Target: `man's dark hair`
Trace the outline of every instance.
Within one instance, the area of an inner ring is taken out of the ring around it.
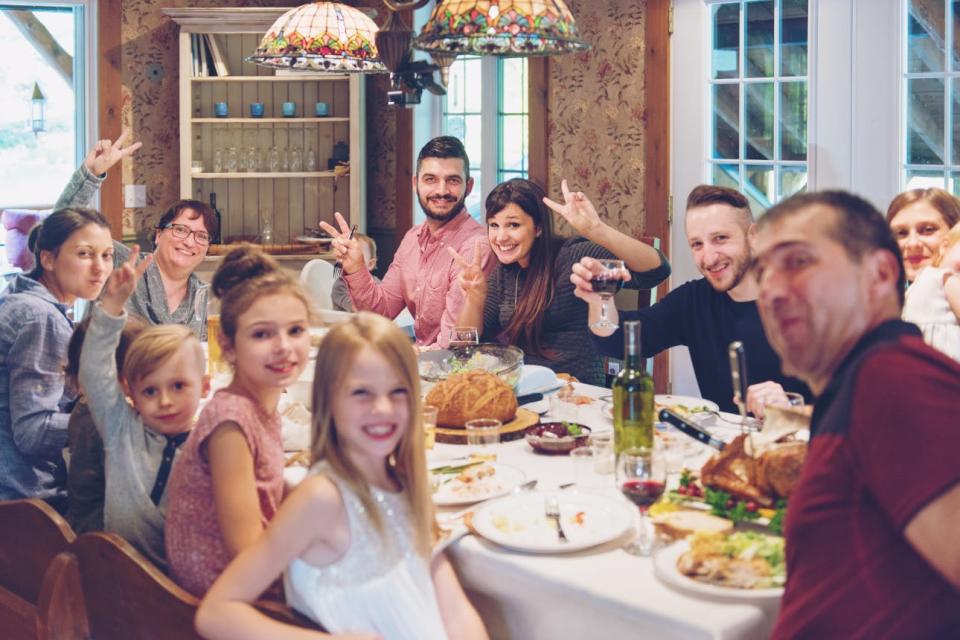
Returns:
[[[419,174],[422,161],[426,158],[438,158],[442,159],[455,158],[461,159],[463,163],[465,175],[465,180],[469,180],[470,176],[470,165],[468,156],[462,141],[455,137],[451,136],[438,136],[426,143],[420,151],[417,160],[416,172]]]
[[[852,259],[859,262],[868,254],[878,250],[888,251],[895,257],[898,269],[897,288],[900,305],[903,306],[906,283],[906,278],[899,246],[883,215],[867,200],[845,191],[833,190],[794,195],[769,209],[758,221],[758,227],[762,229],[809,207],[818,205],[828,207],[836,212],[836,222],[828,231],[829,237],[841,245]]]
[[[157,228],[164,228],[178,218],[183,211],[187,209],[193,210],[197,215],[190,218],[192,219],[202,218],[206,232],[213,238],[217,238],[219,233],[219,228],[217,223],[216,214],[210,205],[202,201],[189,199],[183,199],[175,202],[170,207],[162,216],[157,224]]]
[[[741,209],[750,214],[750,209],[748,200],[744,195],[734,189],[720,186],[710,185],[699,185],[692,190],[688,196],[686,206],[687,210],[694,208],[706,206],[713,204],[725,204],[738,209]]]

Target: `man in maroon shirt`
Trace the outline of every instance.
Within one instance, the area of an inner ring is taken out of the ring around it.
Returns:
[[[770,209],[758,223],[754,269],[759,285],[759,310],[767,336],[782,359],[784,373],[804,379],[817,397],[811,428],[811,441],[800,482],[790,501],[786,524],[788,580],[774,638],[960,638],[960,478],[960,365],[924,344],[918,328],[900,321],[905,279],[898,247],[881,214],[865,201],[842,191],[798,195]]]

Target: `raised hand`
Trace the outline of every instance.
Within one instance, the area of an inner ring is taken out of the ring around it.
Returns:
[[[599,294],[594,291],[591,282],[594,276],[599,274],[603,269],[602,265],[598,260],[588,257],[583,257],[580,262],[573,265],[570,280],[575,285],[574,293],[576,297],[580,298],[589,304],[602,304],[602,300]],[[630,280],[631,276],[629,270],[625,270],[623,281],[626,282]]]
[[[475,242],[473,261],[469,262],[452,247],[447,247],[448,251],[455,261],[462,268],[457,281],[467,297],[479,301],[485,301],[487,290],[487,279],[482,267],[482,258],[481,241],[478,237]]]
[[[581,235],[589,239],[604,224],[590,200],[581,192],[571,192],[565,179],[560,183],[564,200],[563,204],[554,201],[547,197],[543,197],[544,204],[560,215]]]
[[[84,166],[94,175],[99,176],[106,173],[109,169],[122,159],[131,155],[141,148],[143,142],[137,142],[125,147],[127,140],[130,136],[130,129],[124,129],[116,141],[112,142],[108,139],[99,140],[83,161]]]
[[[127,262],[115,269],[105,284],[101,298],[101,304],[105,312],[115,316],[120,315],[126,302],[135,290],[137,283],[153,260],[153,254],[147,254],[144,259],[139,261],[140,249],[139,245],[134,245],[131,249]]]
[[[747,388],[746,395],[746,400],[747,410],[759,419],[765,418],[765,407],[768,405],[789,406],[789,400],[782,386],[776,382],[770,381],[763,382],[751,385]]]
[[[322,220],[318,225],[333,239],[332,248],[338,260],[341,264],[344,274],[352,274],[364,267],[365,262],[359,240],[350,237],[351,233],[350,227],[342,215],[336,211],[335,218],[339,229]]]

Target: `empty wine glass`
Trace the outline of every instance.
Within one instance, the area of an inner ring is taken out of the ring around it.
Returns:
[[[317,169],[317,160],[315,151],[312,149],[310,149],[307,154],[305,164],[305,170],[309,172],[315,172]]]
[[[223,149],[219,149],[215,149],[213,157],[213,173],[219,173],[223,172],[224,166],[224,154],[222,150]]]
[[[623,548],[629,553],[640,556],[649,556],[654,548],[654,542],[648,531],[648,525],[646,515],[647,509],[659,499],[664,492],[666,481],[666,468],[652,448],[628,448],[616,456],[616,478],[618,486],[623,495],[637,506],[640,514],[636,537],[627,543]]]
[[[244,162],[247,172],[257,172],[260,168],[260,164],[259,153],[256,147],[251,145],[247,147],[244,156]]]
[[[608,305],[610,300],[622,286],[627,273],[623,260],[598,260],[600,271],[594,274],[591,280],[591,285],[594,291],[600,295],[602,301],[600,318],[597,322],[590,324],[591,328],[600,329],[616,329],[617,325],[611,322],[608,317]]]
[[[276,173],[280,171],[281,164],[280,159],[280,154],[279,150],[275,147],[270,149],[268,157],[268,170],[272,173]]]
[[[300,172],[303,170],[302,151],[298,148],[293,148],[290,153],[290,172]]]
[[[240,161],[238,149],[232,146],[227,149],[224,167],[227,173],[232,173],[237,172],[239,168],[239,163]]]

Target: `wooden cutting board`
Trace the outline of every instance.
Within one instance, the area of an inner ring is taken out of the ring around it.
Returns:
[[[321,253],[322,251],[316,244],[296,243],[290,244],[258,244],[256,245],[266,253],[274,255],[288,255],[311,254]],[[233,243],[231,244],[211,244],[208,249],[208,254],[213,256],[224,255],[246,243]]]
[[[518,408],[516,415],[512,421],[503,425],[501,429],[501,442],[506,442],[523,438],[524,431],[527,427],[537,424],[539,420],[539,415],[527,409]],[[436,442],[451,444],[467,444],[466,431],[462,428],[452,428],[436,427]]]

